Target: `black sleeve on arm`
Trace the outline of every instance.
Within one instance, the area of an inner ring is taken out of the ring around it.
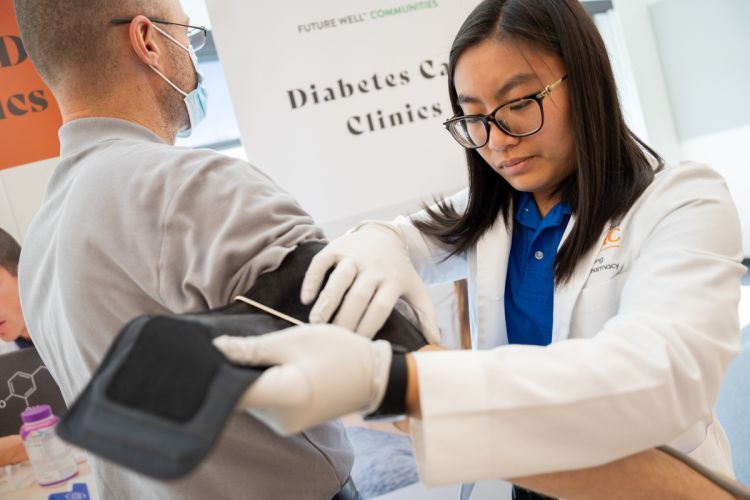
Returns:
[[[306,242],[301,244],[292,252],[288,254],[278,269],[260,275],[251,289],[243,295],[306,323],[313,304],[305,305],[300,302],[299,292],[306,271],[315,255],[326,246],[324,242]],[[378,340],[386,340],[394,346],[401,346],[410,352],[418,350],[428,344],[421,331],[399,312],[394,310],[374,338]],[[221,310],[225,312],[246,313],[258,313],[257,309],[242,303],[235,303]],[[290,326],[282,321],[278,329]]]

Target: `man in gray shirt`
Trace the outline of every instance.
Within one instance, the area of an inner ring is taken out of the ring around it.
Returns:
[[[206,109],[200,78],[195,68],[188,35],[197,46],[203,34],[184,26],[190,23],[177,0],[112,0],[15,0],[16,14],[28,55],[59,101],[64,123],[60,131],[61,160],[51,179],[41,208],[28,230],[20,266],[21,300],[35,344],[69,405],[88,382],[120,328],[133,317],[144,313],[167,314],[204,310],[227,304],[234,296],[248,290],[260,274],[277,268],[285,256],[303,242],[323,239],[322,232],[292,198],[252,165],[208,151],[173,147],[176,135],[195,126]],[[162,484],[90,456],[100,495],[107,499],[238,498],[261,499],[328,499],[337,494],[348,477],[354,457],[340,423],[330,423],[284,439],[246,413],[233,416],[215,450],[188,478]]]

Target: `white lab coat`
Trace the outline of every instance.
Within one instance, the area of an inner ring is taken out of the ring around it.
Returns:
[[[508,345],[504,314],[504,287],[511,238],[501,218],[468,253],[445,260],[446,251],[402,218],[395,222],[417,271],[428,284],[468,278],[470,319],[474,350],[416,354],[423,419],[412,421],[412,433],[420,475],[428,485],[514,477],[594,466],[663,444],[672,445],[712,468],[732,475],[730,447],[713,409],[727,366],[740,348],[738,310],[742,264],[740,223],[724,179],[704,165],[689,163],[665,168],[623,218],[603,230],[599,244],[584,256],[570,282],[555,289],[552,342],[548,347]],[[466,206],[466,191],[454,196],[456,207]],[[571,216],[563,242],[575,221]]]

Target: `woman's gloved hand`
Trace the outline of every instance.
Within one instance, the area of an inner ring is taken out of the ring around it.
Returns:
[[[403,298],[414,310],[420,322],[423,334],[430,343],[440,343],[440,336],[434,307],[426,288],[410,261],[407,250],[396,229],[386,223],[370,222],[334,240],[314,257],[306,273],[301,289],[301,301],[309,305],[319,295],[310,313],[310,323],[324,323],[329,321],[338,307],[333,323],[368,337],[372,338],[387,320],[399,298]],[[335,267],[322,291],[317,295],[326,274],[331,267]]]
[[[256,337],[241,337],[223,336],[214,340],[214,345],[233,363],[254,366],[270,366],[245,393],[238,404],[238,408],[244,408],[279,434],[289,435],[353,412],[370,413],[378,407],[383,399],[388,381],[392,355],[391,344],[382,340],[374,341],[355,335],[339,326],[327,325],[304,325]]]

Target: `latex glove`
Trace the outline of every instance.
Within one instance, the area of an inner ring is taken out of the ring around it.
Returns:
[[[434,308],[426,287],[411,263],[407,249],[396,230],[385,223],[370,222],[334,240],[313,258],[304,278],[301,293],[301,300],[305,305],[313,302],[329,269],[336,266],[310,312],[310,323],[324,323],[329,321],[335,311],[339,308],[333,323],[372,338],[385,323],[400,297],[413,308],[420,323],[423,335],[431,343],[440,343],[440,336]]]
[[[214,340],[214,344],[233,363],[254,366],[270,366],[245,393],[238,404],[281,435],[289,435],[356,411],[368,413],[378,408],[384,396],[389,375],[392,353],[390,344],[384,340],[370,341],[338,326],[326,325],[304,325],[256,337],[243,337],[223,336]]]

